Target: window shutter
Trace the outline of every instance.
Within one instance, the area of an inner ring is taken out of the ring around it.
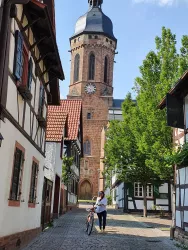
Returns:
[[[33,66],[33,62],[31,58],[30,58],[29,62],[28,71],[28,89],[31,90],[32,78]]]
[[[42,84],[40,87],[40,92],[39,107],[39,113],[42,118],[43,116],[43,112],[44,98],[44,88]]]
[[[134,197],[134,185],[132,183],[128,183],[128,187],[129,195],[130,197]]]
[[[23,69],[23,37],[21,33],[17,30],[15,33],[15,50],[14,67],[14,76],[15,76],[17,80],[21,80]]]
[[[160,185],[156,184],[154,186],[154,195],[153,193],[154,197],[155,198],[159,198],[160,196],[159,190],[159,186]]]

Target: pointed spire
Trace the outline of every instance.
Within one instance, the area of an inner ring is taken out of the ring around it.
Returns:
[[[89,6],[92,7],[100,7],[100,9],[103,2],[103,0],[88,0]]]

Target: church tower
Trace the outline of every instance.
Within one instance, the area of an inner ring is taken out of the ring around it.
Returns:
[[[70,38],[71,50],[71,81],[70,83],[68,99],[82,99],[83,110],[82,114],[83,130],[83,144],[84,156],[81,162],[81,177],[79,187],[79,199],[90,199],[98,194],[99,189],[100,167],[101,136],[101,132],[104,126],[106,126],[108,122],[108,108],[112,105],[113,93],[113,77],[114,59],[117,41],[113,33],[113,26],[112,22],[102,11],[102,6],[103,0],[88,0],[89,6],[87,13],[79,18],[76,24],[74,35]]]

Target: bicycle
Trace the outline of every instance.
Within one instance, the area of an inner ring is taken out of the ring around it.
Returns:
[[[93,208],[86,209],[87,213],[88,211],[89,213],[87,217],[86,226],[86,231],[89,237],[89,234],[90,236],[93,229],[94,221],[95,206],[94,208],[95,202],[93,205]]]

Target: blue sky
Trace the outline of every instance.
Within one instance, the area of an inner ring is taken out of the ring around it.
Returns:
[[[177,35],[177,40],[179,45],[182,35],[188,35],[188,19],[187,15],[188,9],[188,0],[103,0],[103,12],[110,17],[114,25],[114,33],[118,41],[118,46],[117,50],[119,53],[115,59],[116,62],[114,72],[114,98],[124,98],[128,92],[130,92],[134,84],[134,80],[139,74],[139,67],[149,51],[155,49],[155,36],[160,35],[162,26],[169,28]],[[69,38],[73,35],[76,20],[88,10],[88,0],[55,0],[56,10],[57,40],[66,80],[60,83],[61,89],[61,97],[65,98],[68,93],[68,89],[70,82],[70,53],[67,51],[70,49]]]

